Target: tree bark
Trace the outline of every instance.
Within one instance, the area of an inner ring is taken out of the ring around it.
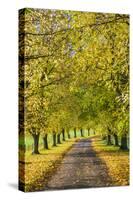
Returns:
[[[90,129],[88,127],[88,136],[90,136]]]
[[[56,141],[56,133],[54,131],[53,136],[53,146],[57,146]]]
[[[107,136],[103,135],[101,136],[102,140],[106,140],[106,137]]]
[[[107,136],[107,145],[112,145],[111,140],[111,135],[109,133]]]
[[[32,154],[40,154],[39,151],[39,138],[40,134],[32,134],[34,142],[33,145],[33,150]]]
[[[65,129],[63,127],[62,131],[63,141],[65,141]]]
[[[83,129],[82,128],[80,129],[81,133],[81,137],[84,137],[83,133]]]
[[[45,149],[49,149],[48,142],[48,134],[47,134],[43,137],[44,147]]]
[[[74,128],[74,135],[75,139],[77,136],[76,132],[76,128]]]
[[[127,142],[127,137],[125,133],[121,138],[121,144],[120,148],[123,150],[127,150],[128,149]]]
[[[68,132],[68,139],[72,139],[71,138],[69,131]]]
[[[111,138],[111,130],[109,126],[108,128],[107,141],[107,145],[112,145]]]
[[[59,133],[57,136],[57,143],[60,144],[61,144],[61,137],[60,139],[61,134]]]
[[[114,144],[115,146],[119,146],[118,138],[117,134],[114,134]]]

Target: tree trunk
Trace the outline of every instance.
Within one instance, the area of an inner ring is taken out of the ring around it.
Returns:
[[[90,136],[90,129],[88,127],[88,136]]]
[[[39,138],[40,134],[32,134],[34,142],[33,145],[33,150],[32,154],[40,154],[39,151]]]
[[[118,146],[119,146],[118,139],[118,138],[117,134],[114,134],[114,140],[115,144],[113,145]]]
[[[121,138],[121,144],[120,148],[123,150],[127,150],[128,149],[127,142],[127,137],[125,133]]]
[[[111,140],[111,135],[109,133],[107,136],[107,145],[112,145]]]
[[[77,136],[76,132],[76,128],[74,128],[74,135],[75,139]]]
[[[57,146],[56,143],[56,133],[53,133],[53,146]]]
[[[65,129],[63,127],[62,131],[63,141],[65,141]]]
[[[57,143],[60,144],[61,144],[61,137],[60,139],[61,134],[58,134],[57,137]]]
[[[43,137],[44,147],[45,149],[49,149],[48,144],[48,134],[47,134]]]
[[[81,137],[84,137],[82,128],[80,129],[81,133]]]
[[[107,136],[103,135],[101,136],[102,140],[106,140],[106,137]]]
[[[72,139],[71,138],[69,131],[68,132],[68,139]]]

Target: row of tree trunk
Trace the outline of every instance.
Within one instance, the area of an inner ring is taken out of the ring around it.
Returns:
[[[56,144],[61,144],[63,139],[63,141],[66,141],[65,133],[65,129],[63,127],[62,132],[63,133],[58,133],[58,134],[55,132],[53,132],[53,145],[54,147],[58,145]],[[37,132],[32,132],[33,140],[34,140],[33,149],[33,154],[39,154],[39,140],[40,134],[35,133]],[[48,136],[48,134],[45,134],[45,136],[43,138],[44,149],[49,149]],[[77,131],[75,127],[74,129],[74,136],[76,139],[77,135]],[[81,133],[81,137],[84,137],[83,131],[82,127],[80,130]],[[68,133],[68,139],[71,139],[71,136],[69,130]],[[88,130],[88,137],[89,135],[89,128]],[[62,135],[62,139],[61,141],[61,137]]]
[[[114,139],[114,144],[115,146],[119,146],[119,144],[118,135],[116,134],[109,134],[111,133],[108,134],[106,140],[107,138],[107,145],[113,145],[112,142],[111,138],[113,135]],[[124,133],[121,137],[120,148],[123,150],[127,150],[128,148],[128,144],[127,135],[125,134]]]
[[[65,134],[65,129],[62,129],[62,133],[61,133],[57,134],[56,132],[53,132],[53,146],[57,146],[57,144],[61,144],[62,143],[61,138],[61,134],[62,134],[62,140],[65,141],[66,141]],[[35,132],[32,132],[33,140],[34,140],[33,149],[33,154],[39,154],[39,140],[40,134]],[[111,138],[113,135],[114,139],[114,144],[115,146],[119,146],[119,144],[118,135],[114,133],[115,134],[112,134],[110,129],[108,130],[109,134],[108,132],[106,139],[107,141],[107,145],[113,145],[112,142]],[[120,148],[124,150],[127,150],[128,148],[127,139],[127,135],[125,134],[124,133],[121,137]],[[45,136],[43,138],[44,149],[49,149],[48,138],[48,134],[45,134]],[[74,129],[74,135],[75,139],[77,136],[77,132],[75,127]],[[83,131],[82,127],[80,130],[81,136],[82,137],[84,137]],[[68,139],[72,138],[70,134],[68,130]],[[88,136],[90,135],[90,131],[88,128]]]

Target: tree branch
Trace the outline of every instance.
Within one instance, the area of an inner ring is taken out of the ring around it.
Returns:
[[[123,17],[116,18],[113,20],[106,21],[99,23],[89,24],[85,24],[84,26],[73,28],[63,29],[56,31],[50,31],[46,33],[38,33],[26,32],[22,32],[18,34],[21,35],[25,35],[40,36],[44,36],[53,35],[68,31],[73,31],[75,29],[79,30],[81,29],[90,27],[91,28],[96,26],[100,26],[106,24],[116,22],[121,22],[119,20],[125,19],[129,19],[129,17],[127,16]],[[122,23],[126,23],[129,24],[127,21],[121,21]]]

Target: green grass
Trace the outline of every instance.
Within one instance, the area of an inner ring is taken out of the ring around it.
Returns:
[[[96,143],[94,143],[100,147],[100,150],[109,151],[117,151],[121,148],[119,146],[109,145],[106,144],[108,143],[104,140],[101,140],[97,142]]]
[[[99,141],[95,142],[95,145],[97,145],[101,151],[105,151],[110,152],[108,151],[112,152],[119,151],[119,152],[122,151],[124,151],[120,149],[120,146],[116,146],[112,144],[113,145],[107,145],[107,141],[105,140],[98,140]],[[126,152],[125,149],[124,152]],[[128,150],[127,151],[128,153]]]

